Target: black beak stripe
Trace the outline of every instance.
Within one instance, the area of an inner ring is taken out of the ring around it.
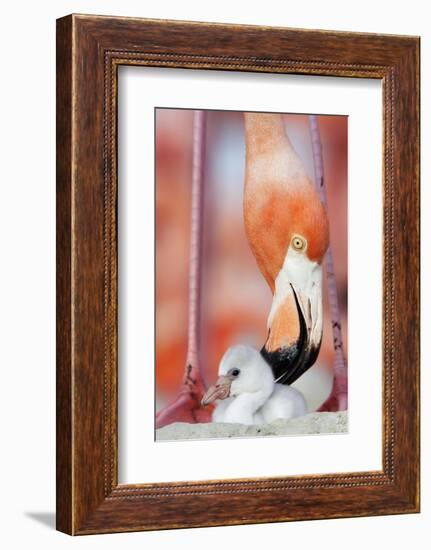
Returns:
[[[300,327],[300,332],[297,342],[288,347],[281,348],[275,351],[267,351],[264,346],[261,350],[261,354],[271,367],[276,381],[280,383],[289,385],[296,381],[299,377],[315,363],[320,349],[320,342],[318,346],[310,345],[310,333],[311,329],[308,328],[294,287],[291,285],[294,296],[297,309]]]

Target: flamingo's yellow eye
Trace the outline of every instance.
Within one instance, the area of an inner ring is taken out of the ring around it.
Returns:
[[[305,250],[307,243],[305,239],[301,236],[297,235],[293,235],[291,242],[293,248],[297,251],[301,251]]]

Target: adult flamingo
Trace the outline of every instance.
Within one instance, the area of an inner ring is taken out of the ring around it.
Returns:
[[[277,382],[291,384],[313,365],[319,352],[322,336],[322,261],[329,245],[329,226],[326,212],[315,187],[309,179],[301,162],[285,132],[282,114],[245,113],[246,163],[244,198],[244,217],[247,236],[258,265],[273,294],[273,300],[267,323],[268,337],[261,353],[271,366]]]

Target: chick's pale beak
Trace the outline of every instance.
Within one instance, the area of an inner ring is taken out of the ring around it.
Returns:
[[[225,399],[229,396],[231,383],[232,381],[230,377],[221,375],[218,379],[215,385],[209,387],[207,391],[203,397],[201,401],[202,406],[205,406],[211,403],[217,399]]]

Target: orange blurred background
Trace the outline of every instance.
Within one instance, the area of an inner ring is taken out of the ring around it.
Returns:
[[[256,264],[245,235],[242,210],[245,150],[242,112],[208,111],[205,168],[201,342],[203,376],[207,384],[216,381],[219,360],[230,345],[244,342],[260,350],[266,339],[267,333],[266,324],[272,300],[272,295]],[[188,293],[188,271],[191,197],[193,110],[156,109],[156,410],[160,409],[175,397],[180,387],[187,353]],[[347,116],[318,116],[323,152],[331,243],[334,258],[345,350],[347,354]],[[305,394],[310,410],[317,408],[329,393],[331,385],[333,353],[331,328],[325,283],[324,294],[324,331],[322,345],[317,363],[294,384]],[[310,177],[315,178],[307,115],[285,114],[286,130]]]

